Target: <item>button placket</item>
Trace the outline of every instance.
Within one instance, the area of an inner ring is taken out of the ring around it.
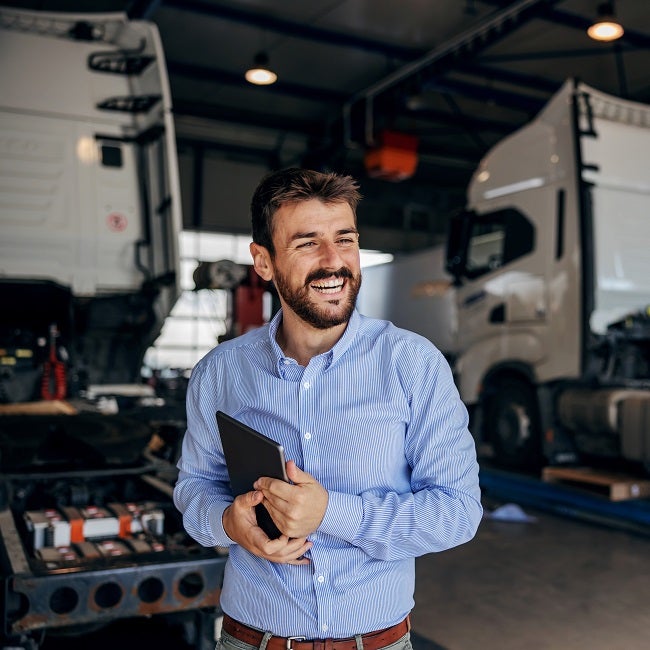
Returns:
[[[316,363],[312,360],[305,370],[300,383],[300,387],[298,391],[298,408],[299,420],[298,424],[301,435],[300,437],[303,451],[304,471],[309,472],[318,467],[317,448],[315,441],[313,426],[314,401],[318,399],[317,390],[317,376],[320,371],[320,364]]]

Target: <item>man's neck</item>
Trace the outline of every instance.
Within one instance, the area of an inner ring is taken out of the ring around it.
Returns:
[[[277,330],[276,339],[278,344],[286,356],[295,360],[299,364],[306,367],[312,358],[329,350],[336,344],[343,334],[347,326],[347,322],[337,326],[326,329],[315,328],[290,312],[283,311],[282,320]]]

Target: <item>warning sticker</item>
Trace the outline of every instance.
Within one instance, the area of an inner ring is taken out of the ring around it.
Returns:
[[[123,232],[127,228],[128,224],[127,218],[123,213],[113,212],[107,216],[107,223],[110,230],[114,232]]]

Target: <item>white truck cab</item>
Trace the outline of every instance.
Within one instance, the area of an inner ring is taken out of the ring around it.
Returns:
[[[605,94],[569,79],[534,120],[496,145],[482,160],[468,187],[466,209],[451,220],[446,253],[449,290],[430,294],[418,289],[440,281],[439,251],[430,251],[428,269],[425,252],[364,274],[366,296],[379,290],[374,278],[384,274],[383,286],[400,286],[379,309],[370,309],[370,315],[384,317],[427,336],[450,357],[461,396],[473,415],[472,428],[476,437],[490,444],[501,462],[518,466],[574,460],[580,455],[608,456],[650,464],[650,130],[650,107]],[[436,310],[448,316],[426,317]],[[407,318],[418,312],[423,318]]]
[[[128,19],[124,14],[54,14],[0,9],[0,297],[4,306],[0,318],[0,345],[5,349],[22,351],[16,364],[5,366],[9,376],[0,378],[6,402],[39,399],[37,380],[40,366],[38,339],[46,339],[55,324],[59,343],[67,348],[70,396],[74,385],[139,382],[142,358],[179,295],[178,237],[182,223],[176,145],[167,72],[158,30],[152,23]]]

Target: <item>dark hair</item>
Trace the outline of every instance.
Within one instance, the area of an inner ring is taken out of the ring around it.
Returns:
[[[356,209],[361,197],[358,188],[358,183],[350,176],[345,176],[334,173],[323,173],[311,170],[295,168],[289,168],[267,174],[260,182],[253,195],[251,203],[252,238],[255,243],[265,247],[273,256],[275,252],[272,240],[274,214],[282,205],[317,199],[325,203],[347,203],[353,211],[356,220]]]

